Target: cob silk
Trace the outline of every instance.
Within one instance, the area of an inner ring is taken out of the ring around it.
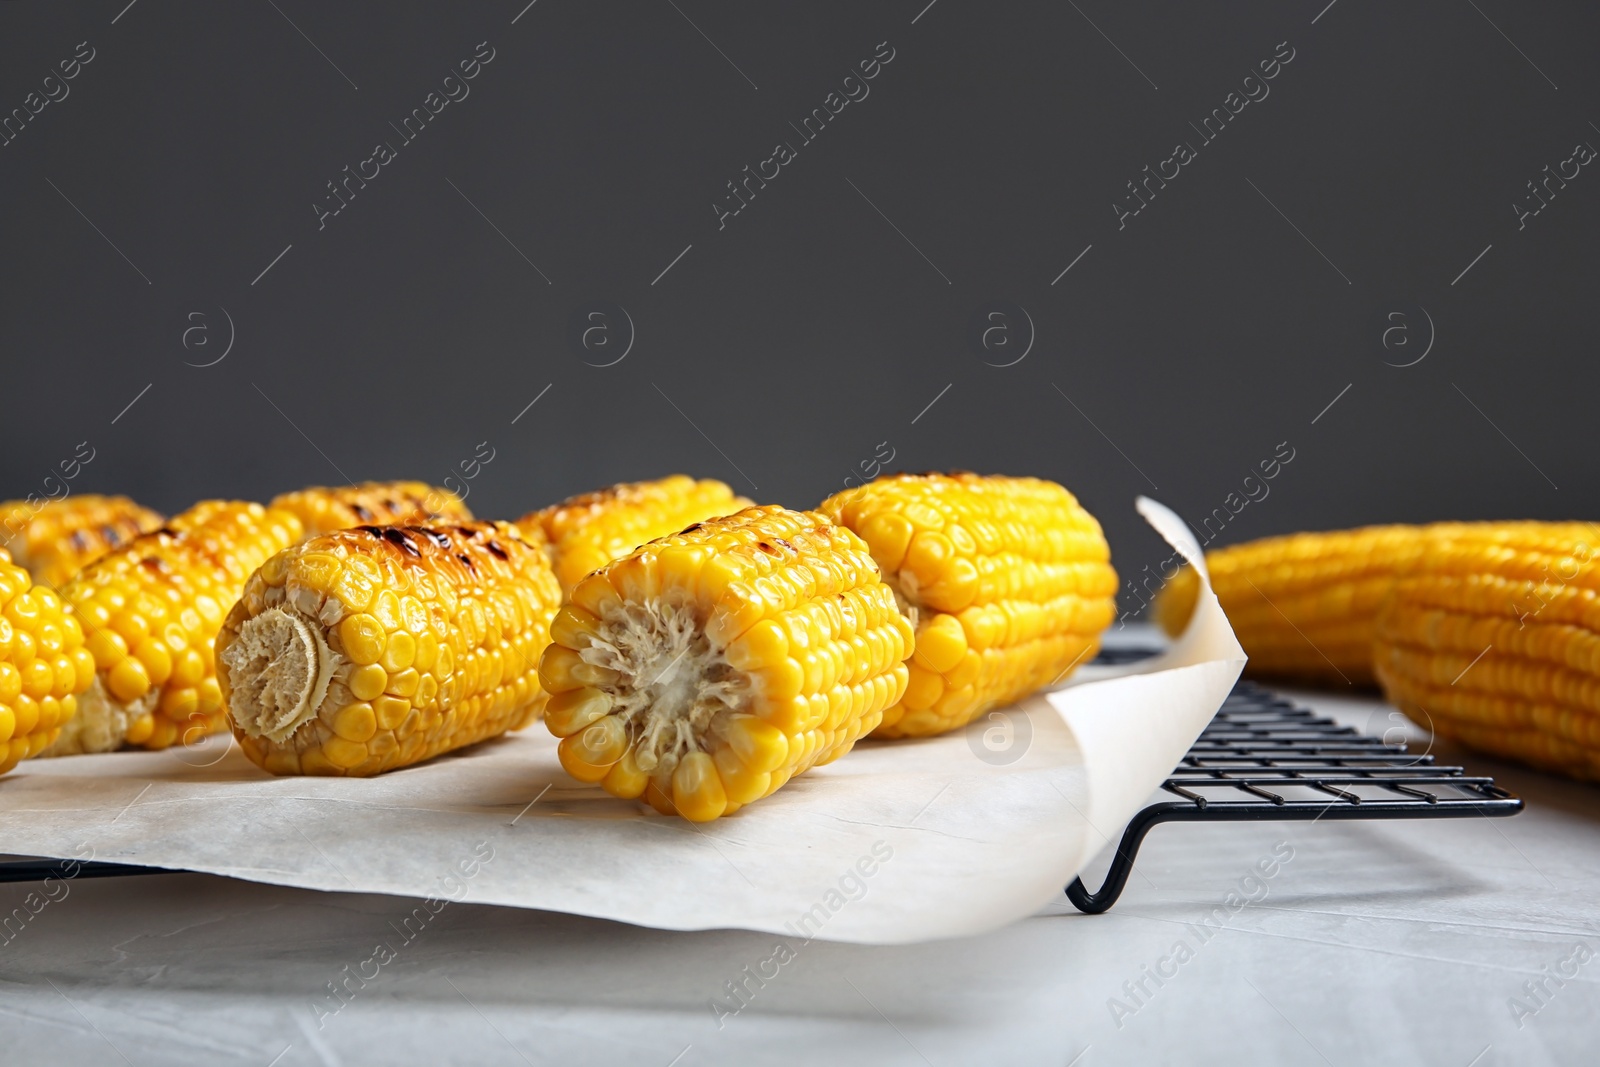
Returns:
[[[758,804],[690,831],[594,786],[576,784],[561,768],[555,739],[542,729],[526,730],[391,774],[365,778],[273,778],[235,748],[208,768],[191,767],[161,752],[125,752],[116,758],[35,760],[9,778],[0,831],[11,850],[47,857],[77,858],[79,843],[91,839],[101,860],[215,873],[255,881],[335,891],[437,897],[439,872],[454,868],[466,842],[485,842],[495,858],[468,882],[462,901],[563,911],[667,929],[745,928],[772,932],[797,948],[812,939],[898,944],[980,933],[1031,914],[1050,900],[1107,842],[1092,827],[1120,828],[1170,771],[1231,690],[1244,657],[1208,587],[1201,587],[1192,625],[1167,656],[1128,672],[1080,668],[1068,689],[1023,700],[1012,714],[1027,719],[1033,742],[1017,762],[998,767],[976,759],[963,732],[908,742],[863,741],[846,757],[802,776]],[[855,899],[828,891],[880,842],[892,852]],[[1176,515],[1148,501],[1141,508],[1161,533],[1202,566],[1199,549]],[[135,779],[151,787],[130,806]],[[313,847],[298,831],[315,827]]]

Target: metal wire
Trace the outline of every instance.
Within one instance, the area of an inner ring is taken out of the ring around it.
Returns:
[[[1100,891],[1090,892],[1077,877],[1065,892],[1080,912],[1101,913],[1113,905],[1125,886],[1144,835],[1159,823],[1276,820],[1415,819],[1515,815],[1524,803],[1486,777],[1468,775],[1463,767],[1436,763],[1431,754],[1411,754],[1404,743],[1389,743],[1292,703],[1251,682],[1241,680],[1161,789],[1182,800],[1152,804],[1135,815],[1126,829]],[[1103,653],[1100,662],[1126,663],[1154,654],[1150,649],[1121,649]]]

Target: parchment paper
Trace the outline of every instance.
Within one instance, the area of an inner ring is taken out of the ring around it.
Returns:
[[[1146,801],[1220,706],[1246,659],[1206,582],[1188,632],[1164,656],[1129,669],[1086,668],[1064,689],[1030,698],[951,735],[918,741],[864,742],[840,761],[797,778],[772,797],[701,827],[575,783],[558,766],[554,739],[540,726],[420,765],[370,779],[272,778],[252,765],[226,737],[193,748],[27,761],[0,781],[0,847],[9,852],[190,870],[320,890],[383,893],[425,898],[417,922],[454,900],[562,911],[669,929],[746,928],[806,939],[895,944],[979,933],[1032,914],[1055,897]],[[1139,511],[1204,575],[1202,555],[1180,518],[1143,497]]]

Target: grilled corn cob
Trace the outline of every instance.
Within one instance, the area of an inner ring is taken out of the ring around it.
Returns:
[[[80,699],[77,712],[45,755],[111,751],[125,743],[155,749],[195,741],[226,726],[213,658],[213,643],[225,614],[240,594],[251,571],[301,536],[300,522],[291,514],[244,502],[206,501],[173,518],[166,527],[131,540],[84,570],[62,589],[62,595],[87,632],[86,646],[96,665],[92,683]]]
[[[452,491],[415,481],[370,482],[338,487],[315,487],[283,494],[273,499],[269,506],[294,513],[300,520],[307,536],[363,525],[415,524],[419,523],[472,521],[473,517],[462,500]]]
[[[94,676],[94,660],[86,648],[79,621],[65,609],[57,593],[47,588],[34,588],[27,570],[12,564],[9,554],[0,548],[0,775],[10,770],[21,759],[38,754],[55,740],[62,725],[74,716],[78,695],[88,688]]]
[[[985,712],[1053,683],[1096,652],[1101,632],[1114,619],[1117,580],[1099,524],[1065,488],[1046,480],[957,474],[889,475],[830,497],[819,510],[862,536],[916,625],[916,639],[908,689],[899,704],[887,711],[875,737],[927,736],[963,726]]]
[[[753,502],[735,495],[727,485],[717,480],[695,480],[683,475],[674,475],[659,480],[620,484],[571,498],[523,517],[517,524],[527,533],[544,537],[563,588],[568,593],[586,574],[654,539],[678,532],[690,524],[739,511]]]
[[[1600,779],[1600,530],[1588,523],[1517,523],[1474,526],[1437,539],[1411,574],[1399,579],[1377,618],[1374,665],[1388,699],[1418,722],[1478,750],[1580,778]]]
[[[160,527],[164,516],[122,496],[77,495],[38,504],[19,501],[0,503],[0,544],[9,550],[16,563],[28,569],[36,583],[53,588],[59,587],[85,566],[132,538]]]
[[[1372,646],[1376,614],[1395,579],[1417,565],[1431,539],[1467,528],[1468,524],[1443,523],[1425,526],[1389,525],[1321,533],[1303,533],[1262,539],[1207,552],[1206,559],[1213,589],[1249,659],[1248,673],[1318,683],[1373,685]],[[1172,637],[1182,633],[1192,612],[1198,583],[1193,572],[1185,566],[1157,595],[1152,610],[1158,622]]]
[[[219,677],[236,738],[249,758],[270,773],[365,776],[408,765],[531,723],[546,703],[536,670],[561,593],[543,551],[527,543],[510,523],[381,527],[364,526],[314,537],[273,557],[255,574],[225,622],[217,646]]]
[[[540,679],[551,697],[544,722],[560,738],[559,759],[572,776],[626,799],[642,796],[656,809],[698,822],[715,819],[774,792],[793,776],[846,753],[905,692],[912,632],[861,539],[817,514],[756,506],[658,539],[584,577],[552,624],[552,643],[540,663]]]

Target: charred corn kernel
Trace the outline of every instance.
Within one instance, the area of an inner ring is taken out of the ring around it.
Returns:
[[[683,475],[674,475],[660,480],[621,484],[568,499],[518,520],[518,526],[545,541],[564,591],[571,591],[589,572],[622,557],[648,541],[677,532],[694,523],[729,514],[751,505],[751,501],[735,495],[727,485],[717,480],[695,480]]]
[[[1101,633],[1114,617],[1117,580],[1099,524],[1064,487],[1044,480],[957,474],[889,475],[830,497],[819,510],[863,537],[917,631],[906,693],[886,713],[875,737],[927,736],[962,726],[985,712],[1058,681],[1097,650]]]
[[[0,546],[9,550],[17,564],[27,569],[40,586],[57,587],[74,577],[82,568],[130,539],[160,527],[164,516],[121,496],[75,495],[57,501],[0,503]]]
[[[95,679],[93,670],[80,670],[85,654],[83,635],[75,619],[64,613],[61,598],[51,589],[33,588],[29,571],[13,564],[9,552],[0,548],[0,775],[12,769],[19,760],[37,755],[57,739],[63,726],[75,716],[79,697]]]
[[[270,773],[366,776],[406,766],[526,725],[542,711],[547,700],[535,673],[561,593],[543,549],[528,543],[512,524],[453,522],[410,526],[364,526],[318,535],[289,548],[251,576],[243,596],[229,613],[217,642],[218,679],[235,735],[247,756]],[[378,585],[371,596],[352,591],[344,576],[352,569],[376,576]],[[353,611],[351,594],[367,608]]]
[[[1388,699],[1418,723],[1478,750],[1578,778],[1600,781],[1600,527],[1586,523],[1484,523],[1435,535],[1414,567],[1396,580],[1376,619],[1373,667]]]
[[[271,507],[291,512],[299,518],[308,536],[364,525],[381,526],[400,524],[469,522],[474,518],[460,497],[449,490],[416,481],[364,482],[336,487],[315,487],[283,494],[273,499]],[[377,574],[359,563],[342,571],[351,588],[340,588],[341,602],[348,603],[359,598],[359,587],[377,581]]]
[[[1207,552],[1206,560],[1213,590],[1249,659],[1246,673],[1316,683],[1371,685],[1375,680],[1372,668],[1372,644],[1376,614],[1396,578],[1417,565],[1431,539],[1468,529],[1474,524],[1445,523],[1425,526],[1392,525],[1266,538]],[[1151,609],[1157,621],[1172,637],[1181,634],[1193,612],[1198,586],[1196,575],[1185,565],[1158,593]]]
[[[714,819],[770,794],[794,775],[845,752],[905,690],[912,634],[862,540],[817,514],[754,506],[652,541],[581,579],[551,628],[555,639],[541,660],[540,677],[553,696],[544,722],[560,740],[560,760],[574,776],[620,797],[642,797],[657,810],[697,821]]]
[[[244,502],[205,501],[174,517],[167,526],[134,538],[84,569],[61,590],[75,618],[88,632],[86,647],[94,662],[85,675],[87,690],[78,702],[78,710],[45,755],[109,751],[127,743],[158,749],[177,742],[192,743],[225,727],[210,653],[225,605],[237,600],[251,571],[301,535],[300,522],[291,514]],[[149,717],[149,727],[135,725]]]

